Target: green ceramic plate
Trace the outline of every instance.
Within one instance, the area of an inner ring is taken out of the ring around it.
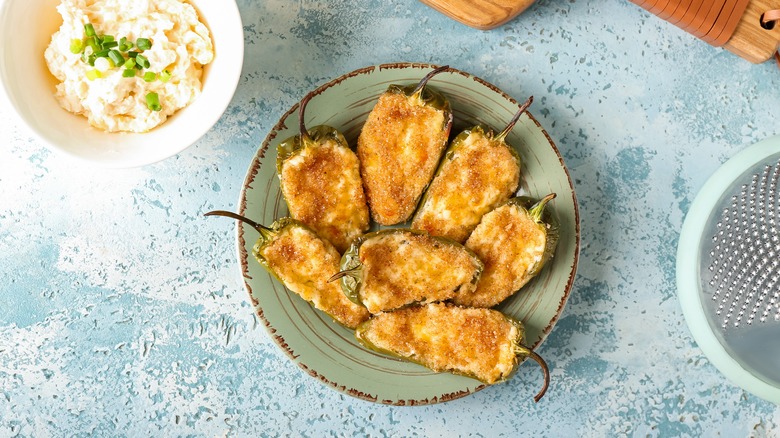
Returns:
[[[366,350],[357,343],[352,332],[336,323],[280,284],[251,257],[252,246],[259,235],[250,227],[238,224],[237,235],[239,259],[247,288],[258,315],[277,344],[305,372],[335,389],[356,397],[381,403],[401,405],[437,403],[461,397],[482,389],[484,385],[473,379],[444,373],[438,374],[419,366],[394,359]],[[579,221],[577,204],[571,181],[560,154],[547,134],[530,114],[525,113],[508,138],[508,142],[516,147],[524,163],[520,192],[539,197],[554,191],[558,196],[551,205],[561,221],[561,239],[554,258],[537,277],[520,292],[501,305],[500,310],[524,322],[527,328],[526,344],[537,348],[550,332],[563,310],[573,284],[579,251]],[[351,72],[318,88],[307,108],[307,127],[325,123],[342,131],[349,142],[354,146],[363,123],[378,97],[391,84],[415,84],[435,66],[403,63],[373,66]],[[240,199],[240,214],[267,225],[288,213],[281,194],[275,164],[277,143],[298,133],[298,104],[284,114],[262,144],[249,168]],[[485,123],[500,131],[517,110],[518,102],[487,82],[463,72],[454,70],[436,75],[429,84],[449,96],[454,114],[453,134],[476,123]],[[534,364],[520,367],[520,372],[540,373]],[[528,388],[528,399],[532,398],[538,388]]]

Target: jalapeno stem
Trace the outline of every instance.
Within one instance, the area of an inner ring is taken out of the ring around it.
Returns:
[[[529,209],[529,215],[533,218],[536,223],[540,222],[545,207],[548,202],[556,197],[556,193],[551,193],[543,198],[535,204]]]
[[[359,272],[361,269],[360,265],[353,268],[344,270],[337,273],[328,279],[329,283],[337,280],[347,276],[353,277],[358,277]]]
[[[548,388],[550,380],[550,375],[548,366],[542,357],[529,348],[522,345],[517,345],[516,349],[517,353],[526,355],[531,358],[539,364],[543,372],[544,378],[544,383],[542,389],[534,396],[534,401],[538,403],[540,399],[544,396]]]
[[[313,97],[313,93],[308,93],[301,101],[299,107],[299,128],[302,142],[305,145],[313,141],[312,140],[305,125],[304,116],[305,118],[305,109],[308,103],[311,99]]]
[[[500,142],[504,141],[506,137],[512,130],[522,114],[529,108],[533,101],[533,96],[530,96],[520,107],[518,111],[512,118],[508,124],[501,133],[496,136],[495,139]]]
[[[251,226],[259,232],[263,237],[267,239],[274,233],[273,230],[249,219],[245,217],[229,211],[217,210],[205,213],[204,216],[222,216],[231,218],[236,219],[247,224]]]
[[[450,67],[446,65],[437,68],[428,73],[418,84],[412,93],[412,96],[417,98],[421,95],[422,91],[430,79],[437,74],[446,70]]]

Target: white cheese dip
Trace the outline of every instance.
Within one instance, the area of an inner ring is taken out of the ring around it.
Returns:
[[[63,0],[57,9],[63,19],[63,23],[52,39],[44,54],[49,70],[60,82],[56,88],[56,96],[62,107],[69,111],[86,116],[92,126],[107,131],[145,132],[159,125],[178,110],[188,105],[200,94],[203,65],[212,62],[214,51],[208,28],[201,22],[194,7],[184,0]],[[118,41],[122,36],[133,42],[140,38],[146,38],[152,41],[152,48],[142,52],[151,65],[133,77],[123,77],[123,67],[116,67],[103,72],[100,78],[88,80],[87,72],[96,68],[82,60],[81,54],[70,53],[71,40],[85,38],[84,25],[91,22],[98,35],[112,35]],[[166,69],[172,76],[166,83],[158,79],[148,83],[142,78],[144,71],[159,74]],[[158,111],[149,110],[145,96],[151,92],[157,92],[162,109]]]

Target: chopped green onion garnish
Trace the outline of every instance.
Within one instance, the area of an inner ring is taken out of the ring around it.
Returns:
[[[134,44],[126,39],[126,37],[122,37],[120,40],[119,45],[119,50],[125,52],[133,48]]]
[[[136,41],[136,46],[141,50],[149,50],[152,46],[152,44],[150,40],[146,38],[138,38]]]
[[[150,67],[150,63],[146,57],[140,54],[138,54],[135,58],[137,65],[139,65],[143,68],[148,68]]]
[[[147,106],[150,110],[155,111],[160,111],[162,108],[160,103],[158,94],[154,92],[149,92],[145,97]]]
[[[108,54],[108,58],[113,62],[115,66],[120,66],[124,64],[125,60],[121,53],[117,50],[110,50]]]
[[[94,36],[90,37],[89,37],[84,41],[85,45],[91,48],[93,52],[98,52],[102,49],[98,43],[97,42]]]
[[[138,38],[135,44],[126,37],[121,37],[118,41],[114,35],[98,35],[90,22],[84,25],[85,39],[72,39],[70,49],[73,54],[81,54],[82,61],[96,68],[87,72],[88,79],[93,80],[102,77],[101,73],[105,72],[114,67],[124,68],[122,75],[126,77],[136,77],[136,70],[141,71],[150,68],[151,64],[148,58],[140,54],[141,51],[148,50],[152,48],[152,41],[147,38]],[[159,78],[163,83],[171,80],[171,73],[166,70],[158,74],[153,72],[146,72],[141,75],[145,81],[151,82]],[[160,111],[159,98],[156,93],[150,93],[147,97],[147,104],[155,111]]]
[[[83,41],[80,39],[73,39],[71,40],[70,49],[71,53],[76,54],[78,54],[82,52],[84,48]]]

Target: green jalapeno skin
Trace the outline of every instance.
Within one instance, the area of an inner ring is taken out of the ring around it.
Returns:
[[[344,137],[338,130],[330,126],[322,125],[307,129],[304,122],[306,105],[314,94],[310,93],[302,100],[299,110],[300,133],[281,142],[277,147],[276,165],[283,196],[289,208],[290,216],[304,223],[333,244],[340,253],[346,250],[352,240],[369,229],[369,215],[360,174],[360,163]]]
[[[495,310],[482,308],[466,308],[444,303],[434,303],[409,307],[379,314],[358,326],[355,332],[356,339],[367,349],[422,365],[436,372],[448,372],[476,379],[488,385],[506,381],[515,373],[522,359],[530,357],[541,366],[544,376],[544,385],[534,398],[537,402],[546,392],[550,379],[548,366],[542,358],[524,345],[524,327],[522,323]]]
[[[340,256],[330,242],[321,238],[310,228],[301,222],[291,218],[282,218],[276,221],[271,226],[266,227],[248,219],[230,212],[215,211],[205,214],[230,217],[245,222],[257,230],[260,235],[253,247],[253,255],[259,264],[263,267],[288,289],[310,303],[317,309],[327,314],[339,323],[351,329],[368,319],[369,315],[366,309],[348,300],[337,285],[328,282],[328,278],[337,270]]]
[[[540,200],[524,197],[513,198],[484,216],[464,245],[475,252],[485,264],[485,270],[475,290],[469,294],[461,294],[453,298],[454,302],[460,305],[478,307],[493,307],[518,291],[540,272],[553,255],[559,238],[559,226],[557,218],[547,206],[549,201],[554,198],[556,194],[551,194]]]
[[[371,215],[374,221],[382,225],[394,225],[408,220],[414,212],[422,194],[432,178],[447,143],[453,120],[451,106],[445,96],[427,85],[429,78],[449,68],[445,66],[432,71],[416,86],[391,85],[379,98],[369,114],[358,138],[357,152],[361,165],[361,174]]]
[[[355,240],[341,258],[341,271],[330,279],[339,279],[344,294],[355,303],[363,305],[373,314],[417,304],[447,300],[461,293],[469,293],[475,289],[484,265],[475,254],[462,245],[445,238],[431,236],[423,232],[406,229],[387,229],[367,234]]]

